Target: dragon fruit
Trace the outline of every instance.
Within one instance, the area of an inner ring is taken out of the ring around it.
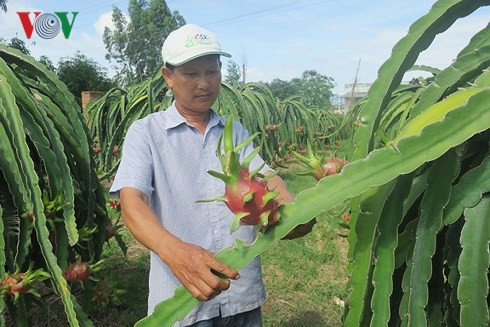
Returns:
[[[112,224],[110,224],[106,226],[106,230],[105,237],[106,241],[107,241],[112,238],[115,234],[116,233],[116,229],[114,225]]]
[[[85,281],[90,275],[91,271],[89,262],[76,262],[72,264],[64,271],[64,275],[67,280],[74,283]]]
[[[22,272],[18,272],[20,273],[15,273],[7,276],[2,280],[0,284],[6,294],[13,296],[17,294],[23,294],[27,292],[31,287],[31,286],[24,282],[26,278],[26,274]]]
[[[12,296],[14,299],[14,304],[18,301],[20,294],[30,293],[34,295],[39,296],[39,294],[32,288],[32,284],[37,281],[41,281],[50,278],[50,275],[41,268],[33,271],[32,264],[26,272],[19,272],[19,271],[5,275],[0,283],[0,294],[6,294]]]
[[[326,157],[323,155],[319,157],[315,155],[312,149],[310,143],[307,144],[308,150],[308,157],[303,156],[301,153],[293,152],[293,153],[300,161],[302,163],[310,169],[305,172],[298,173],[298,175],[311,175],[318,181],[326,176],[334,175],[340,172],[344,166],[348,164],[348,161],[337,157]]]
[[[96,280],[91,275],[96,272],[102,269],[102,264],[105,260],[101,260],[93,264],[88,263],[90,262],[77,261],[69,265],[65,270],[63,274],[66,279],[67,280],[73,283],[77,283],[82,282],[90,278]]]
[[[258,154],[261,148],[256,148],[246,157],[242,163],[239,162],[239,152],[256,137],[258,133],[253,135],[235,147],[233,140],[233,120],[229,117],[226,122],[223,134],[219,139],[217,152],[222,166],[223,173],[209,170],[209,174],[224,181],[225,183],[225,195],[211,200],[198,201],[200,202],[215,201],[221,201],[225,202],[227,206],[235,215],[231,228],[231,233],[235,232],[241,225],[252,225],[261,226],[263,230],[279,221],[280,215],[278,211],[279,206],[275,198],[279,194],[269,190],[266,184],[266,180],[272,175],[265,177],[258,172],[265,166],[263,165],[253,171],[249,171],[249,166],[254,157]],[[224,143],[224,155],[222,151],[221,143]]]
[[[116,199],[112,199],[108,202],[108,206],[112,209],[117,210],[115,211],[120,211],[121,209],[120,202]]]
[[[119,295],[126,293],[126,290],[120,289],[115,288],[112,282],[106,279],[102,279],[104,280],[99,281],[93,289],[93,294],[92,300],[98,305],[104,308],[107,307],[111,303],[120,303]]]

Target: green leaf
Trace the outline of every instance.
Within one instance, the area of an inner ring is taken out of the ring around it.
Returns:
[[[426,189],[428,184],[427,180],[429,173],[430,169],[424,169],[424,171],[414,178],[409,194],[404,201],[403,206],[403,215],[404,217],[415,202]]]
[[[249,178],[251,179],[255,176],[257,175],[258,176],[265,165],[265,162],[263,163],[257,168],[249,173]]]
[[[73,306],[73,303],[70,298],[70,292],[66,281],[62,276],[61,268],[57,264],[57,260],[52,251],[52,246],[49,240],[49,232],[46,226],[46,218],[44,214],[44,208],[42,200],[42,195],[39,186],[39,179],[35,171],[33,162],[30,156],[22,126],[22,122],[20,118],[20,114],[10,87],[7,83],[4,77],[0,75],[0,93],[2,96],[2,101],[0,101],[0,116],[8,115],[8,120],[11,125],[11,129],[14,133],[13,137],[18,154],[24,168],[23,172],[25,177],[26,188],[31,191],[29,195],[33,205],[34,223],[37,239],[48,269],[51,275],[55,289],[60,296],[64,305],[66,315],[68,320],[72,326],[79,326]],[[7,111],[5,107],[10,108]]]
[[[411,25],[407,35],[398,41],[392,50],[390,58],[384,62],[378,71],[378,77],[369,89],[367,100],[359,106],[360,110],[356,123],[358,127],[353,137],[354,151],[351,162],[365,157],[374,147],[373,136],[379,125],[382,116],[391,99],[393,91],[399,86],[406,71],[414,65],[420,53],[429,47],[436,35],[445,31],[458,19],[468,15],[482,6],[490,4],[490,0],[441,0],[434,3],[430,11]],[[351,218],[353,226],[357,222],[359,199],[353,199],[352,203]],[[356,240],[355,229],[351,229],[348,239],[350,249],[354,248]],[[348,255],[351,260],[352,254],[350,250]]]
[[[429,296],[427,308],[428,325],[433,326],[440,325],[443,320],[444,302],[445,288],[444,290],[445,282],[445,277],[443,273],[445,261],[444,250],[445,233],[438,233],[437,240],[436,251],[432,259],[432,275],[428,285],[429,292]]]
[[[429,47],[436,35],[445,31],[458,19],[466,16],[482,6],[490,4],[489,0],[441,0],[434,3],[430,11],[425,15],[420,18],[410,26],[408,34],[397,42],[393,49],[390,57],[380,68],[378,72],[378,77],[369,90],[368,99],[360,114],[360,125],[354,137],[355,148],[352,160],[356,160],[364,157],[372,147],[372,136],[377,127],[381,115],[390,100],[391,95],[394,89],[399,85],[406,70],[413,66],[419,55],[422,51]]]
[[[219,196],[211,199],[207,199],[201,200],[196,201],[196,203],[206,203],[210,202],[221,201],[226,202],[226,198],[223,196]]]
[[[260,216],[260,225],[264,227],[267,226],[269,219],[268,220],[271,211],[270,210],[263,212]]]
[[[44,111],[39,109],[35,104],[26,90],[8,67],[4,61],[0,57],[0,73],[6,77],[18,102],[22,103],[24,108],[20,112],[26,130],[37,149],[39,154],[44,163],[54,195],[63,194],[64,200],[66,204],[63,208],[66,229],[72,246],[78,241],[78,237],[77,228],[75,220],[74,199],[74,193],[70,171],[66,156],[63,151],[64,147],[59,134],[54,127],[53,123],[47,116]]]
[[[402,139],[406,137],[418,134],[427,125],[444,118],[447,113],[465,104],[468,99],[473,95],[483,90],[485,88],[469,88],[454,93],[445,99],[439,102],[426,109],[423,114],[421,114],[407,123],[393,141],[395,145]]]
[[[245,204],[253,199],[253,197],[254,193],[250,191],[251,192],[247,192],[243,197],[243,204]]]
[[[0,204],[0,276],[4,276],[5,274],[6,257],[5,256],[5,249],[4,230],[4,226],[3,221],[4,219],[2,206]],[[5,297],[1,295],[0,300],[0,326],[5,326],[5,319],[4,315],[5,307]]]
[[[371,321],[371,326],[383,326],[387,325],[390,319],[390,299],[393,289],[393,284],[392,277],[395,267],[395,250],[398,244],[398,227],[402,220],[403,216],[403,205],[404,201],[410,192],[413,179],[413,174],[407,174],[399,177],[394,189],[391,193],[384,206],[378,226],[379,235],[375,244],[373,252],[376,264],[374,266],[372,281],[374,289],[371,301],[371,306],[373,313]]]
[[[490,23],[472,37],[469,45],[464,48],[458,53],[457,58],[458,58],[465,55],[470,52],[474,51],[474,50],[486,45],[490,44]]]
[[[247,213],[237,213],[234,217],[230,232],[231,233],[233,233],[237,231],[240,226],[240,220],[248,215]]]
[[[415,65],[411,68],[406,71],[419,71],[428,72],[434,75],[436,75],[440,73],[441,71],[440,69],[433,67],[425,65]]]
[[[235,147],[234,151],[238,153],[251,142],[253,141],[253,139],[257,137],[260,133],[257,132],[250,136],[245,140],[239,144]]]
[[[223,134],[225,155],[228,156],[234,149],[233,125],[233,118],[229,116],[226,120],[226,121]]]
[[[17,248],[15,252],[15,264],[20,266],[28,255],[31,241],[32,224],[28,223],[27,214],[32,211],[33,205],[31,199],[30,191],[26,186],[25,176],[21,161],[16,150],[15,140],[11,139],[16,135],[15,130],[11,132],[12,126],[8,122],[3,112],[4,108],[0,96],[0,155],[0,169],[9,173],[4,173],[5,180],[12,195],[14,203],[19,214],[19,219],[16,223],[15,243]],[[14,239],[10,244],[14,243]]]
[[[462,230],[460,241],[462,249],[458,264],[458,268],[460,272],[460,279],[457,291],[458,299],[461,305],[460,322],[462,326],[487,326],[489,322],[489,312],[487,304],[487,299],[489,286],[487,276],[489,265],[489,259],[488,246],[490,239],[490,196],[486,194],[477,205],[472,208],[468,208],[464,210],[465,220],[465,224]]]
[[[460,326],[459,322],[460,320],[460,306],[457,297],[457,290],[459,279],[458,261],[461,253],[461,246],[459,241],[464,220],[460,219],[454,224],[447,226],[447,230],[445,238],[446,265],[445,274],[447,281],[447,287],[445,291],[446,297],[445,301],[446,305],[446,311],[444,317],[444,322],[449,326]]]
[[[476,73],[481,72],[482,68],[487,67],[490,62],[490,46],[486,46],[482,48],[472,40],[467,47],[474,50],[465,55],[457,58],[452,64],[437,75],[435,79],[424,91],[421,95],[419,100],[413,108],[410,113],[409,121],[416,117],[427,108],[443,98],[444,95],[450,90],[455,89],[458,87],[463,87],[466,82]],[[484,87],[485,85],[480,84],[479,87]]]
[[[454,150],[451,150],[433,163],[430,169],[430,173],[428,177],[428,186],[421,203],[420,217],[418,221],[414,246],[411,262],[411,266],[406,267],[410,272],[409,274],[408,291],[402,296],[407,297],[408,308],[406,317],[402,316],[402,326],[425,326],[427,319],[425,309],[428,302],[428,287],[427,283],[432,275],[432,258],[436,250],[436,237],[443,225],[442,221],[443,209],[449,200],[453,180],[457,177],[460,167],[461,159]]]
[[[417,223],[419,218],[417,217],[406,224],[403,232],[398,235],[398,245],[395,252],[395,268],[401,268],[402,264],[407,262],[411,256],[410,250],[413,246],[412,239],[415,234]],[[404,219],[410,218],[404,215]]]
[[[276,196],[280,194],[277,192],[268,191],[263,197],[262,202],[264,206],[270,201],[276,197]]]
[[[228,184],[231,180],[232,178],[230,176],[214,171],[210,170],[206,171],[212,176],[220,179],[226,183],[224,184]]]
[[[241,166],[243,168],[248,169],[251,162],[254,158],[260,152],[261,148],[259,147],[257,147],[242,161]]]
[[[480,165],[465,173],[461,178],[458,184],[454,187],[448,204],[444,209],[444,224],[452,224],[460,217],[464,209],[473,206],[478,202],[479,202],[483,194],[490,191],[490,156],[488,156]]]
[[[355,224],[357,238],[356,247],[353,254],[354,264],[349,286],[353,289],[348,300],[349,310],[346,319],[345,324],[349,326],[361,325],[364,312],[370,310],[366,306],[366,299],[370,285],[368,276],[371,272],[373,263],[371,255],[376,237],[376,231],[380,216],[387,198],[391,195],[397,180],[393,180],[380,187],[373,188],[361,195],[360,212],[356,225]]]

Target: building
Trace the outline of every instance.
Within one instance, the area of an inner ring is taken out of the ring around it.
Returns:
[[[350,108],[356,104],[361,98],[365,97],[368,93],[369,88],[371,87],[372,83],[356,83],[354,87],[354,84],[345,84],[344,90],[344,94],[341,96],[342,100],[343,103],[346,109]]]

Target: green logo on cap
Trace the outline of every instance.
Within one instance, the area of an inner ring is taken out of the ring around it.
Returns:
[[[193,36],[188,36],[185,42],[185,47],[189,48],[198,45],[207,45],[212,43],[208,36],[205,34],[197,34]]]

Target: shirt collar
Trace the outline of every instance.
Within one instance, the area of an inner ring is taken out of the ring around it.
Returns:
[[[167,130],[179,126],[179,125],[187,123],[183,116],[179,113],[175,105],[175,100],[172,104],[166,111],[166,118],[165,129]],[[210,110],[210,116],[208,124],[208,129],[215,126],[219,124],[224,127],[226,118],[217,114],[212,107]]]

